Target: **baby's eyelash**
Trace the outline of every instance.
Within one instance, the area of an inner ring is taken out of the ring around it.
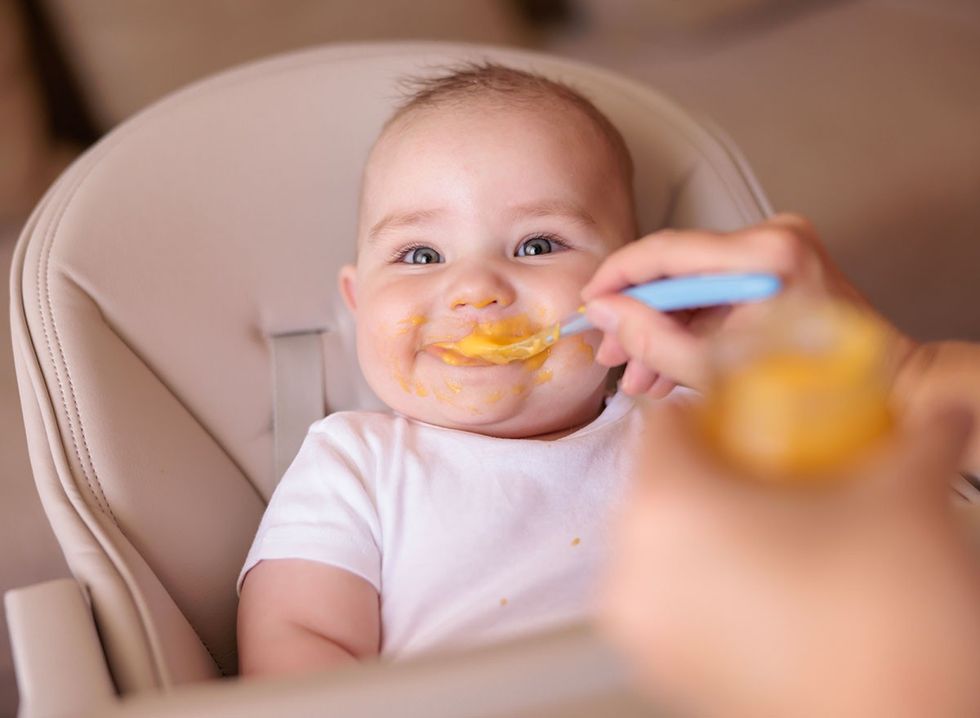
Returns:
[[[570,248],[571,246],[567,241],[556,235],[545,232],[532,234],[520,241],[523,243],[535,239],[545,239],[555,244],[565,248]]]
[[[413,243],[411,244],[400,248],[391,254],[388,259],[388,263],[397,263],[401,262],[413,251],[420,248],[430,246],[422,243]]]
[[[548,241],[555,245],[564,249],[571,249],[572,245],[568,242],[557,235],[546,232],[539,232],[527,236],[521,239],[518,243],[518,248],[530,241],[536,239],[543,239]]]

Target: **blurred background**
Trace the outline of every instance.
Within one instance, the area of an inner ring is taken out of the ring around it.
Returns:
[[[885,314],[915,337],[980,339],[979,290],[973,276],[980,263],[980,1],[957,0],[0,0],[0,252],[4,281],[20,227],[46,187],[79,152],[145,105],[193,80],[255,58],[326,42],[398,39],[436,39],[518,46],[580,59],[627,75],[661,90],[726,131],[742,149],[777,210],[796,210],[813,218],[836,260]],[[35,498],[22,428],[4,303],[0,350],[0,591],[69,574]],[[4,624],[0,624],[0,716],[14,713],[17,699]]]

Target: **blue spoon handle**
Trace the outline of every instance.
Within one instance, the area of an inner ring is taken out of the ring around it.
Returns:
[[[774,275],[762,273],[699,275],[656,280],[624,289],[621,294],[631,297],[653,308],[663,312],[762,300],[774,295],[781,289],[781,281]],[[560,335],[565,337],[594,327],[583,314],[578,314],[563,322]]]

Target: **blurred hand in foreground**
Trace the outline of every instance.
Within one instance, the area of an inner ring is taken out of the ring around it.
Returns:
[[[953,520],[948,480],[959,464],[973,421],[968,411],[945,408],[901,427],[886,445],[833,484],[776,488],[738,475],[714,458],[693,426],[691,409],[641,402],[649,423],[638,451],[641,460],[615,529],[615,549],[604,590],[603,621],[609,636],[631,657],[638,679],[651,695],[698,716],[980,716],[980,693],[973,677],[980,660],[980,566]]]

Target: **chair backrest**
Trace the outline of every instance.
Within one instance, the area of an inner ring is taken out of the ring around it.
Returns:
[[[464,60],[489,59],[537,71],[572,84],[590,96],[624,133],[637,165],[636,192],[643,231],[667,225],[730,229],[759,220],[769,212],[765,199],[731,145],[656,92],[600,69],[523,51],[458,45],[392,43],[326,47],[261,62],[203,81],[154,105],[115,130],[77,161],[50,190],[26,226],[14,259],[11,307],[17,370],[33,468],[41,499],[73,574],[87,590],[111,671],[122,694],[235,673],[235,578],[278,474],[274,457],[274,416],[291,412],[276,382],[291,374],[287,337],[306,337],[300,360],[315,346],[318,366],[305,366],[317,407],[335,410],[378,406],[356,367],[351,323],[334,289],[337,269],[353,258],[357,194],[361,170],[370,145],[398,97],[397,79]]]

